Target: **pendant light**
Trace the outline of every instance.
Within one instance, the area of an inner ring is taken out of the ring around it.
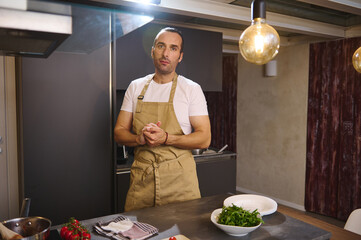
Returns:
[[[352,62],[354,67],[357,72],[361,73],[361,47],[359,47],[354,53],[352,58]]]
[[[272,27],[266,23],[266,8],[264,0],[253,0],[251,7],[252,15],[252,21],[251,25],[244,31],[240,37],[239,42],[239,46],[240,52],[246,61],[260,65],[267,63],[271,60],[278,54],[278,50],[280,45],[280,39],[278,34],[276,30]]]

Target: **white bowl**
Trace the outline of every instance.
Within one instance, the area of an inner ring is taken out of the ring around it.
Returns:
[[[219,215],[222,211],[222,207],[218,209],[214,210],[211,215],[211,221],[219,228],[228,234],[234,236],[244,236],[251,232],[255,230],[259,227],[261,226],[261,222],[259,225],[252,227],[247,227],[233,226],[221,224],[217,223]]]
[[[277,203],[272,199],[264,196],[251,194],[238,194],[240,195],[236,195],[226,198],[223,203],[226,207],[234,205],[242,208],[251,212],[257,209],[261,216],[268,215],[274,213],[277,209]]]

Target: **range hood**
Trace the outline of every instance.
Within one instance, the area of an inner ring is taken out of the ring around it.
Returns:
[[[36,10],[30,8],[35,5],[26,0],[0,0],[0,55],[22,56],[35,57],[41,57],[46,58],[67,38],[72,34],[72,17],[65,14],[55,14],[44,9]],[[45,6],[43,1],[41,7]]]

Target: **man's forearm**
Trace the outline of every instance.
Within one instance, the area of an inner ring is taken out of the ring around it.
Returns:
[[[184,149],[204,149],[209,147],[211,139],[211,134],[206,132],[193,132],[193,133],[186,135],[173,135],[169,134],[165,145],[169,145]]]
[[[114,133],[114,137],[115,141],[119,144],[124,145],[131,147],[141,145],[140,142],[139,136],[130,132],[130,131],[123,129],[125,130],[115,130]]]

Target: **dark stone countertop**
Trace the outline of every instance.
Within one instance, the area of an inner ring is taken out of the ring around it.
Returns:
[[[229,151],[225,151],[221,153],[207,154],[197,155],[193,155],[196,162],[196,163],[200,162],[216,160],[219,158],[236,156],[237,154],[233,152]],[[129,171],[132,164],[134,160],[133,157],[133,155],[129,155],[127,159],[122,159],[118,161],[117,168],[117,172]],[[216,149],[212,148],[210,149],[216,151]]]
[[[128,217],[132,220],[151,224],[159,229],[159,234],[149,238],[154,240],[167,238],[178,234],[182,234],[192,240],[205,239],[209,240],[238,239],[276,239],[280,240],[285,239],[310,240],[315,239],[319,240],[330,239],[331,233],[309,224],[298,220],[287,215],[277,212],[263,217],[264,222],[261,227],[245,236],[241,237],[236,237],[228,235],[218,228],[211,222],[210,217],[213,210],[222,207],[224,199],[231,195],[226,194],[224,195],[218,195],[179,203],[175,203],[162,206],[147,208],[139,210],[127,212],[121,214]],[[119,214],[107,216],[87,220],[80,222],[90,229],[93,229],[93,225],[99,221],[109,221],[116,218]],[[92,239],[108,239],[99,235],[92,230]],[[54,229],[60,229],[61,226],[55,226]]]

